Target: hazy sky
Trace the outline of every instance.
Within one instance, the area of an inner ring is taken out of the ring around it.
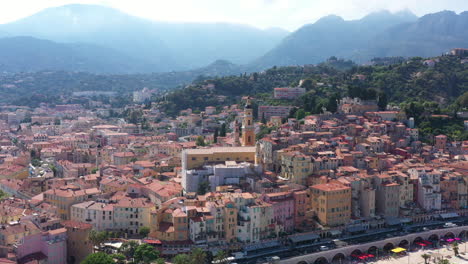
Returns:
[[[110,6],[131,14],[155,20],[166,21],[213,22],[230,22],[247,24],[262,28],[275,27],[280,27],[290,30],[294,30],[304,24],[314,22],[321,17],[331,14],[339,15],[347,19],[353,19],[360,18],[370,12],[385,9],[392,11],[408,9],[419,16],[429,13],[445,10],[452,10],[458,13],[468,10],[468,0],[0,0],[0,23],[6,23],[35,13],[45,8],[73,3],[97,4]]]

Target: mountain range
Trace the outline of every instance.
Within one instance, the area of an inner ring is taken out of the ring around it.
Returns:
[[[154,65],[158,67],[146,69],[150,72],[155,72],[191,69],[207,65],[218,59],[228,60],[238,64],[244,64],[272,48],[289,33],[280,29],[261,30],[250,26],[224,23],[172,23],[151,21],[126,14],[116,9],[102,6],[74,4],[59,7],[49,8],[31,16],[8,24],[0,25],[0,32],[8,36],[29,36],[61,43],[86,43],[108,48],[139,60],[144,64]]]
[[[468,12],[457,14],[448,10],[419,17],[408,11],[393,13],[386,11],[372,13],[358,20],[347,21],[336,15],[326,16],[312,24],[305,25],[293,33],[278,28],[263,30],[245,25],[222,23],[174,23],[153,21],[132,16],[115,9],[101,6],[74,4],[46,9],[34,15],[11,23],[0,25],[0,70],[9,72],[51,70],[84,71],[99,73],[122,73],[179,72],[186,75],[200,72],[219,75],[234,74],[244,72],[260,71],[273,66],[317,64],[332,56],[352,60],[359,63],[365,63],[375,57],[398,56],[421,56],[426,57],[437,56],[455,47],[468,47]]]

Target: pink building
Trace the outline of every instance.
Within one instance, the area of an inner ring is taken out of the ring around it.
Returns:
[[[269,106],[265,105],[263,106],[259,106],[258,111],[258,115],[259,119],[266,118],[264,119],[269,120],[273,116],[277,116],[283,118],[285,118],[289,116],[290,111],[292,108],[292,106]]]
[[[291,192],[281,192],[277,193],[271,193],[265,194],[264,199],[265,202],[272,204],[273,209],[274,213],[274,218],[277,224],[283,227],[285,232],[290,232],[294,230],[294,223],[295,203],[293,195]]]
[[[274,98],[277,99],[294,99],[299,97],[305,94],[306,93],[306,89],[305,88],[295,87],[285,87],[283,88],[274,88]]]
[[[439,135],[435,137],[435,148],[438,149],[444,149],[446,148],[447,140],[447,136],[443,135]]]
[[[65,228],[59,228],[61,229],[52,230],[31,235],[27,236],[20,240],[16,246],[16,251],[18,260],[28,259],[34,256],[37,257],[46,257],[47,259],[46,263],[51,264],[66,264],[67,254],[66,236],[66,232],[67,232]]]

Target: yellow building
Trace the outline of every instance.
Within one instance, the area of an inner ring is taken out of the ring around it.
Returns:
[[[97,188],[83,189],[73,189],[69,188],[67,189],[52,189],[44,192],[44,200],[49,203],[57,207],[60,218],[64,220],[70,220],[70,209],[72,205],[82,202],[95,199],[97,195],[101,193]]]
[[[286,152],[281,155],[281,177],[290,181],[294,183],[299,184],[306,185],[308,176],[312,173],[313,169],[313,165],[311,157],[303,154],[299,152]]]
[[[311,201],[312,207],[316,214],[321,224],[328,226],[337,226],[346,224],[350,220],[351,214],[351,199],[352,197],[351,188],[337,182],[321,184],[311,186]]]
[[[152,220],[150,237],[169,242],[178,241],[187,241],[189,237],[188,233],[189,229],[188,225],[189,225],[188,217],[187,213],[180,208],[176,208],[165,206],[163,208],[152,212]]]
[[[67,256],[70,260],[74,260],[74,263],[80,263],[89,255],[93,252],[93,243],[89,239],[89,234],[92,229],[92,225],[87,223],[72,221],[66,221],[61,223],[67,229]]]
[[[187,149],[182,152],[182,169],[189,170],[202,167],[203,165],[208,164],[225,163],[226,161],[247,162],[254,162],[255,158],[256,147],[216,147],[214,148],[200,149]]]
[[[242,124],[242,146],[254,146],[255,144],[255,134],[253,120],[253,111],[250,99],[247,99],[247,101],[244,110],[244,116]]]
[[[9,246],[13,245],[26,236],[32,235],[42,232],[36,225],[29,221],[25,221],[23,222],[15,222],[8,225],[4,225],[2,229],[0,229],[0,246]]]

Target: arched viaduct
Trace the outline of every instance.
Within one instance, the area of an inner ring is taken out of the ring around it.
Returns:
[[[464,237],[468,232],[468,226],[460,226],[462,227],[457,227],[420,232],[397,237],[388,238],[380,241],[375,241],[368,243],[353,245],[321,252],[314,253],[295,257],[283,260],[280,261],[280,264],[318,264],[339,263],[340,258],[344,259],[352,254],[369,253],[374,254],[377,249],[381,250],[390,249],[400,246],[405,248],[409,245],[412,245],[420,240],[437,240],[444,237]]]

